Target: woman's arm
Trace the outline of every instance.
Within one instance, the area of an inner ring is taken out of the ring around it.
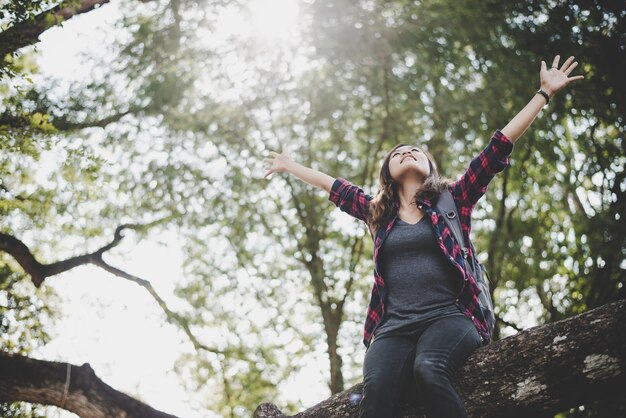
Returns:
[[[461,215],[461,220],[466,214],[470,214],[478,201],[486,192],[488,186],[497,173],[502,172],[509,164],[509,157],[515,145],[500,131],[495,131],[491,139],[487,145],[479,154],[472,158],[468,167],[463,175],[456,181],[451,184],[450,190],[456,203]]]
[[[470,212],[478,201],[486,192],[488,185],[496,174],[504,170],[508,165],[508,158],[516,141],[530,125],[546,102],[545,98],[538,92],[523,109],[500,131],[495,132],[486,148],[470,162],[469,168],[457,181],[451,184],[451,190],[456,203],[461,207],[468,207]],[[547,70],[545,62],[542,61],[540,74],[541,88],[545,93],[551,96],[571,82],[583,78],[583,76],[567,77],[577,65],[573,56],[569,58],[560,69],[557,69],[559,56],[555,56],[551,69]]]
[[[564,87],[573,81],[585,78],[581,75],[572,77],[567,77],[579,63],[574,62],[574,56],[569,57],[558,70],[557,66],[560,58],[558,54],[553,61],[552,67],[548,70],[544,61],[541,61],[540,79],[541,83],[540,85],[542,90],[551,97]],[[530,101],[501,131],[511,142],[515,143],[531,124],[539,112],[546,103],[546,99],[541,94],[537,93]]]
[[[286,146],[284,144],[283,146],[281,154],[271,151],[270,154],[273,158],[268,158],[264,160],[264,163],[269,164],[269,168],[266,168],[265,177],[274,172],[287,172],[292,174],[309,184],[322,189],[329,193],[334,182],[335,178],[316,170],[304,166],[292,160],[288,154]]]
[[[307,183],[322,189],[329,193],[329,200],[343,211],[354,217],[367,223],[369,208],[369,204],[373,197],[368,195],[359,187],[342,178],[334,178],[324,173],[301,165],[293,161],[289,156],[285,146],[283,146],[282,153],[270,152],[271,158],[264,159],[264,163],[268,164],[270,168],[266,168],[265,177],[274,172],[289,172]]]

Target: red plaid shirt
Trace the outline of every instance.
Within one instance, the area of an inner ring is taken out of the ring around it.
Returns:
[[[514,144],[498,130],[493,135],[488,145],[471,161],[467,170],[458,180],[448,186],[458,209],[465,243],[473,257],[469,239],[471,227],[471,214],[477,202],[485,193],[488,185],[496,173],[503,171],[508,165],[508,157],[512,152]],[[485,344],[491,337],[484,317],[478,303],[479,287],[465,269],[461,249],[454,240],[451,232],[446,225],[442,214],[438,212],[433,202],[427,199],[419,199],[418,205],[431,220],[436,238],[443,253],[459,271],[458,279],[462,281],[462,288],[455,301],[457,308],[472,320]],[[398,216],[397,202],[393,214],[385,228],[380,228],[376,231],[370,230],[374,243],[374,282],[365,322],[363,343],[368,348],[376,329],[383,317],[385,311],[386,289],[385,282],[379,271],[379,251],[395,222]],[[367,223],[370,202],[374,196],[365,194],[363,190],[342,178],[337,178],[331,188],[329,199],[343,211]]]

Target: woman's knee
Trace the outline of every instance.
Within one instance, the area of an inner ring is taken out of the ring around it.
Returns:
[[[371,372],[364,376],[363,393],[360,405],[360,417],[376,417],[385,416],[394,406],[395,397],[393,392],[398,389],[390,382],[386,382],[379,373]]]
[[[377,370],[370,370],[364,375],[363,384],[363,397],[367,396],[371,399],[385,398],[388,393],[394,385],[393,385],[391,381],[386,381],[389,379],[385,379],[385,374],[380,372]]]
[[[415,361],[413,369],[413,372],[416,382],[422,385],[436,385],[449,378],[449,372],[445,363],[435,359],[429,358],[426,356],[418,356]]]

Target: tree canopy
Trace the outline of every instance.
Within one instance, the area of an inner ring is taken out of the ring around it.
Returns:
[[[372,245],[366,229],[332,207],[325,194],[284,174],[262,179],[262,159],[285,143],[296,160],[335,177],[344,177],[374,194],[384,153],[399,142],[421,144],[433,154],[444,176],[455,179],[486,143],[494,130],[501,128],[536,94],[540,60],[576,55],[585,80],[559,93],[515,146],[509,167],[493,181],[474,213],[472,239],[491,276],[497,319],[496,339],[533,325],[554,322],[625,297],[626,263],[624,117],[626,113],[626,11],[613,1],[372,1],[322,0],[291,3],[252,1],[48,1],[0,2],[2,61],[0,68],[0,343],[3,353],[27,355],[47,343],[60,308],[50,278],[89,263],[146,290],[165,319],[194,350],[181,353],[177,368],[186,389],[205,395],[202,407],[222,416],[250,416],[258,404],[271,399],[281,410],[294,412],[307,406],[281,396],[281,390],[305,365],[316,364],[327,377],[329,395],[360,382],[362,361],[361,328],[371,287]],[[85,73],[67,80],[50,78],[37,67],[39,37],[49,30],[66,30],[75,20],[103,15],[113,9],[119,17],[101,45],[85,53]],[[123,254],[121,243],[149,241],[166,233],[177,237],[183,252],[183,272],[172,295],[161,295],[147,279],[109,261],[109,254]],[[1,412],[18,416],[41,413],[25,404],[5,404]],[[599,416],[600,407],[588,404],[584,411],[564,411],[561,416]],[[612,400],[602,411],[624,407]]]

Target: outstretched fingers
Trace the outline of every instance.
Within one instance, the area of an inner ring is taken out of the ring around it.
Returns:
[[[579,62],[575,62],[572,64],[567,68],[564,71],[565,74],[568,75],[577,67],[578,63]]]
[[[265,172],[263,176],[264,177],[266,177],[273,172],[272,169],[274,161],[275,158],[264,158],[263,160],[263,164]],[[269,154],[274,154],[273,157],[274,157],[279,154],[275,153],[277,152],[270,151]]]
[[[578,65],[578,62],[574,61],[573,62],[574,58],[572,55],[564,64],[561,70],[562,70],[567,77]],[[568,77],[567,80],[568,83],[574,81],[584,79],[584,75],[577,75],[579,76]]]
[[[272,173],[276,171],[273,162],[275,160],[271,159],[265,159],[264,162],[266,165],[266,167],[264,167],[265,172],[264,177],[266,177]]]
[[[566,72],[567,75],[567,73],[566,71],[570,65],[574,60],[574,56],[570,56],[562,65],[560,69],[560,71]]]
[[[277,164],[279,164],[281,157],[287,155],[287,148],[286,144],[282,143],[281,146],[283,152],[279,153],[274,151],[268,151],[269,157],[264,159],[263,162],[265,166],[265,171],[264,178],[275,172],[280,171]]]
[[[556,55],[553,61],[552,65],[550,69],[553,69],[562,72],[565,76],[569,76],[574,69],[578,66],[578,62],[574,61],[575,57],[571,56],[558,68],[559,61],[560,59],[560,55]],[[574,81],[584,79],[583,75],[574,76],[566,78],[566,84]],[[541,66],[542,70],[546,70],[546,65],[543,60]]]

